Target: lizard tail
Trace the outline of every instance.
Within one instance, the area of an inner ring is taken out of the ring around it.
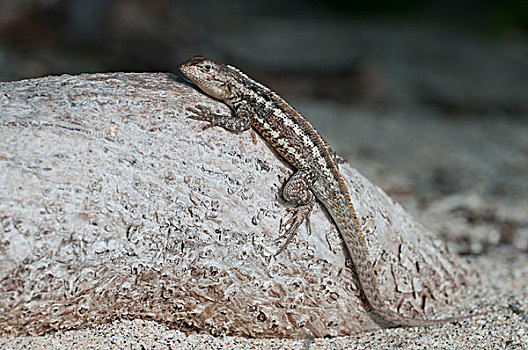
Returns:
[[[363,292],[371,308],[373,315],[379,322],[393,327],[402,326],[406,327],[425,326],[429,326],[457,321],[463,319],[473,317],[480,314],[457,317],[451,317],[431,320],[425,319],[417,319],[403,316],[389,309],[383,300],[379,292],[372,264],[369,259],[368,249],[354,209],[347,191],[342,179],[340,179],[343,190],[340,195],[335,196],[327,201],[334,201],[337,203],[327,203],[330,205],[325,205],[329,210],[341,233],[354,264],[361,286]],[[343,205],[345,200],[348,205]]]

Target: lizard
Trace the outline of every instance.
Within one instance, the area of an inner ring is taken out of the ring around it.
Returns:
[[[478,314],[438,319],[422,319],[403,316],[391,310],[385,303],[379,291],[373,267],[369,259],[368,248],[347,188],[338,168],[336,155],[328,144],[307,120],[276,93],[250,78],[235,67],[221,64],[202,56],[195,56],[182,63],[179,68],[183,75],[206,94],[227,104],[233,113],[228,116],[215,113],[207,107],[199,105],[188,109],[193,114],[191,118],[209,122],[206,127],[219,126],[234,132],[243,132],[253,127],[296,171],[286,182],[282,191],[284,200],[297,206],[288,210],[294,213],[286,223],[287,230],[282,237],[289,236],[277,254],[283,250],[304,220],[308,220],[316,198],[324,205],[337,226],[352,260],[363,293],[376,320],[391,327],[422,327],[461,320]]]

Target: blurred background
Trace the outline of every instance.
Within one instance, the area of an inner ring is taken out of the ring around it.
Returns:
[[[462,253],[480,253],[495,245],[506,244],[523,251],[528,250],[528,0],[482,1],[428,0],[326,1],[230,0],[226,1],[124,0],[0,0],[0,82],[49,75],[115,71],[136,72],[177,72],[179,63],[194,55],[201,54],[235,66],[279,93],[311,121],[341,156],[435,230],[457,242]]]

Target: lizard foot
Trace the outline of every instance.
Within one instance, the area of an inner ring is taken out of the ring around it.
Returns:
[[[191,120],[192,119],[209,122],[209,123],[202,127],[202,131],[212,127],[218,125],[214,122],[219,118],[220,115],[216,113],[209,107],[201,105],[197,105],[193,107],[186,108],[186,110],[192,114],[188,116]]]
[[[285,231],[280,237],[275,240],[278,241],[286,237],[287,237],[286,241],[281,247],[274,255],[275,256],[279,255],[287,246],[293,238],[299,227],[305,219],[308,225],[309,232],[311,235],[310,214],[313,207],[313,202],[307,204],[298,206],[293,208],[287,208],[286,211],[289,212],[294,212],[293,216],[285,223],[280,225],[281,226],[281,230],[288,227]]]

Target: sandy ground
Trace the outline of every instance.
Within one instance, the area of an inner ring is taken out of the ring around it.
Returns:
[[[528,254],[515,252],[507,248],[498,248],[485,255],[471,258],[477,270],[481,271],[483,281],[481,298],[474,301],[478,312],[485,313],[475,318],[428,328],[388,329],[346,337],[323,339],[292,340],[288,339],[250,339],[235,337],[213,337],[208,335],[186,334],[154,322],[141,320],[125,321],[118,321],[92,329],[85,329],[54,333],[40,336],[0,338],[0,349],[368,349],[528,349]]]

